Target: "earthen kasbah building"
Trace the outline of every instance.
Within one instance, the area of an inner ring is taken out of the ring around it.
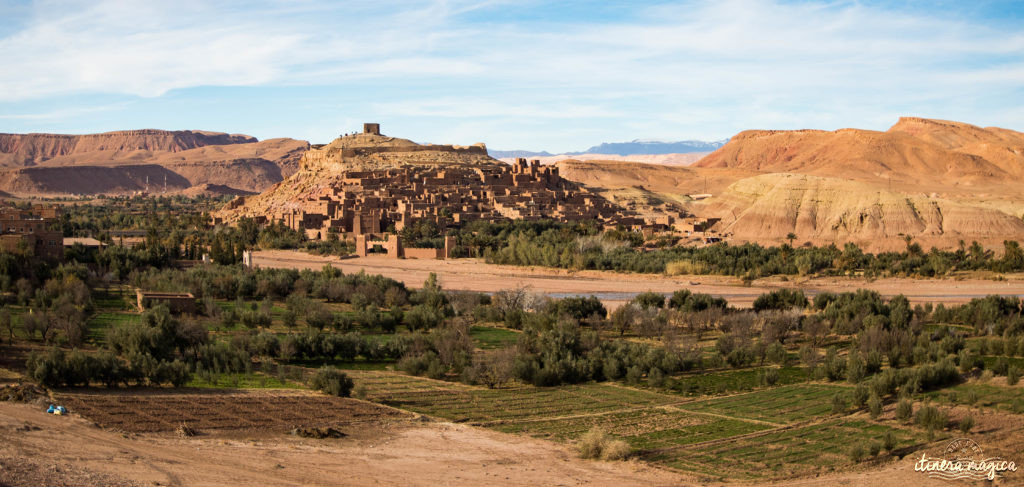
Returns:
[[[458,226],[471,221],[513,219],[531,220],[550,219],[565,222],[594,221],[604,226],[624,226],[638,230],[646,225],[644,220],[580,186],[559,176],[558,168],[522,159],[510,165],[489,157],[483,144],[468,146],[422,144],[382,135],[378,124],[365,124],[363,133],[342,136],[326,146],[314,146],[303,156],[297,173],[260,195],[237,199],[216,217],[221,221],[231,222],[243,217],[251,217],[262,223],[281,222],[293,229],[303,231],[310,239],[324,239],[332,230],[342,237],[362,241],[371,240],[389,241],[381,234],[390,229],[397,231],[419,219],[443,220],[448,226]]]
[[[59,231],[51,230],[50,227],[60,215],[60,208],[55,206],[36,205],[30,208],[24,209],[13,207],[0,207],[0,252],[25,253],[29,255],[46,259],[58,260],[64,257],[63,234]]]

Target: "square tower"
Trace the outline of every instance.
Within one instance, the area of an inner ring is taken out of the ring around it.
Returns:
[[[364,134],[380,135],[380,123],[364,123]]]

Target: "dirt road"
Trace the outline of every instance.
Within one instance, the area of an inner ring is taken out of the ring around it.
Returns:
[[[761,294],[779,288],[799,288],[812,295],[823,291],[840,292],[863,288],[875,290],[886,296],[904,294],[914,303],[959,303],[992,294],[1024,296],[1024,276],[1010,276],[1004,281],[985,280],[919,279],[882,279],[870,281],[864,279],[831,277],[785,281],[774,278],[758,280],[746,287],[739,278],[724,276],[669,276],[646,274],[630,274],[601,271],[572,271],[557,269],[486,264],[478,259],[437,260],[397,259],[374,257],[344,259],[307,254],[303,252],[278,250],[254,252],[254,264],[263,267],[278,268],[319,269],[328,264],[348,273],[362,272],[380,274],[403,282],[412,287],[420,287],[431,272],[436,273],[445,289],[490,292],[525,286],[553,297],[563,297],[567,295],[595,295],[611,305],[623,302],[644,291],[667,293],[684,288],[725,298],[734,306],[747,307]]]

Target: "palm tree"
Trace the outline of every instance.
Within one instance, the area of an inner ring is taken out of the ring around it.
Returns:
[[[788,239],[790,243],[791,248],[793,244],[793,242],[797,237],[795,233],[791,232],[787,234],[786,239]]]

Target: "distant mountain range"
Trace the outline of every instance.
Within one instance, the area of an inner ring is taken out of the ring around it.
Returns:
[[[589,148],[583,151],[564,153],[560,155],[600,154],[619,155],[635,155],[639,154],[650,155],[689,153],[702,152],[711,152],[721,147],[727,143],[728,139],[710,142],[690,140],[670,142],[643,140],[635,140],[628,142],[604,143]],[[498,159],[513,158],[547,157],[557,155],[544,151],[538,152],[523,150],[488,150],[491,156]]]

